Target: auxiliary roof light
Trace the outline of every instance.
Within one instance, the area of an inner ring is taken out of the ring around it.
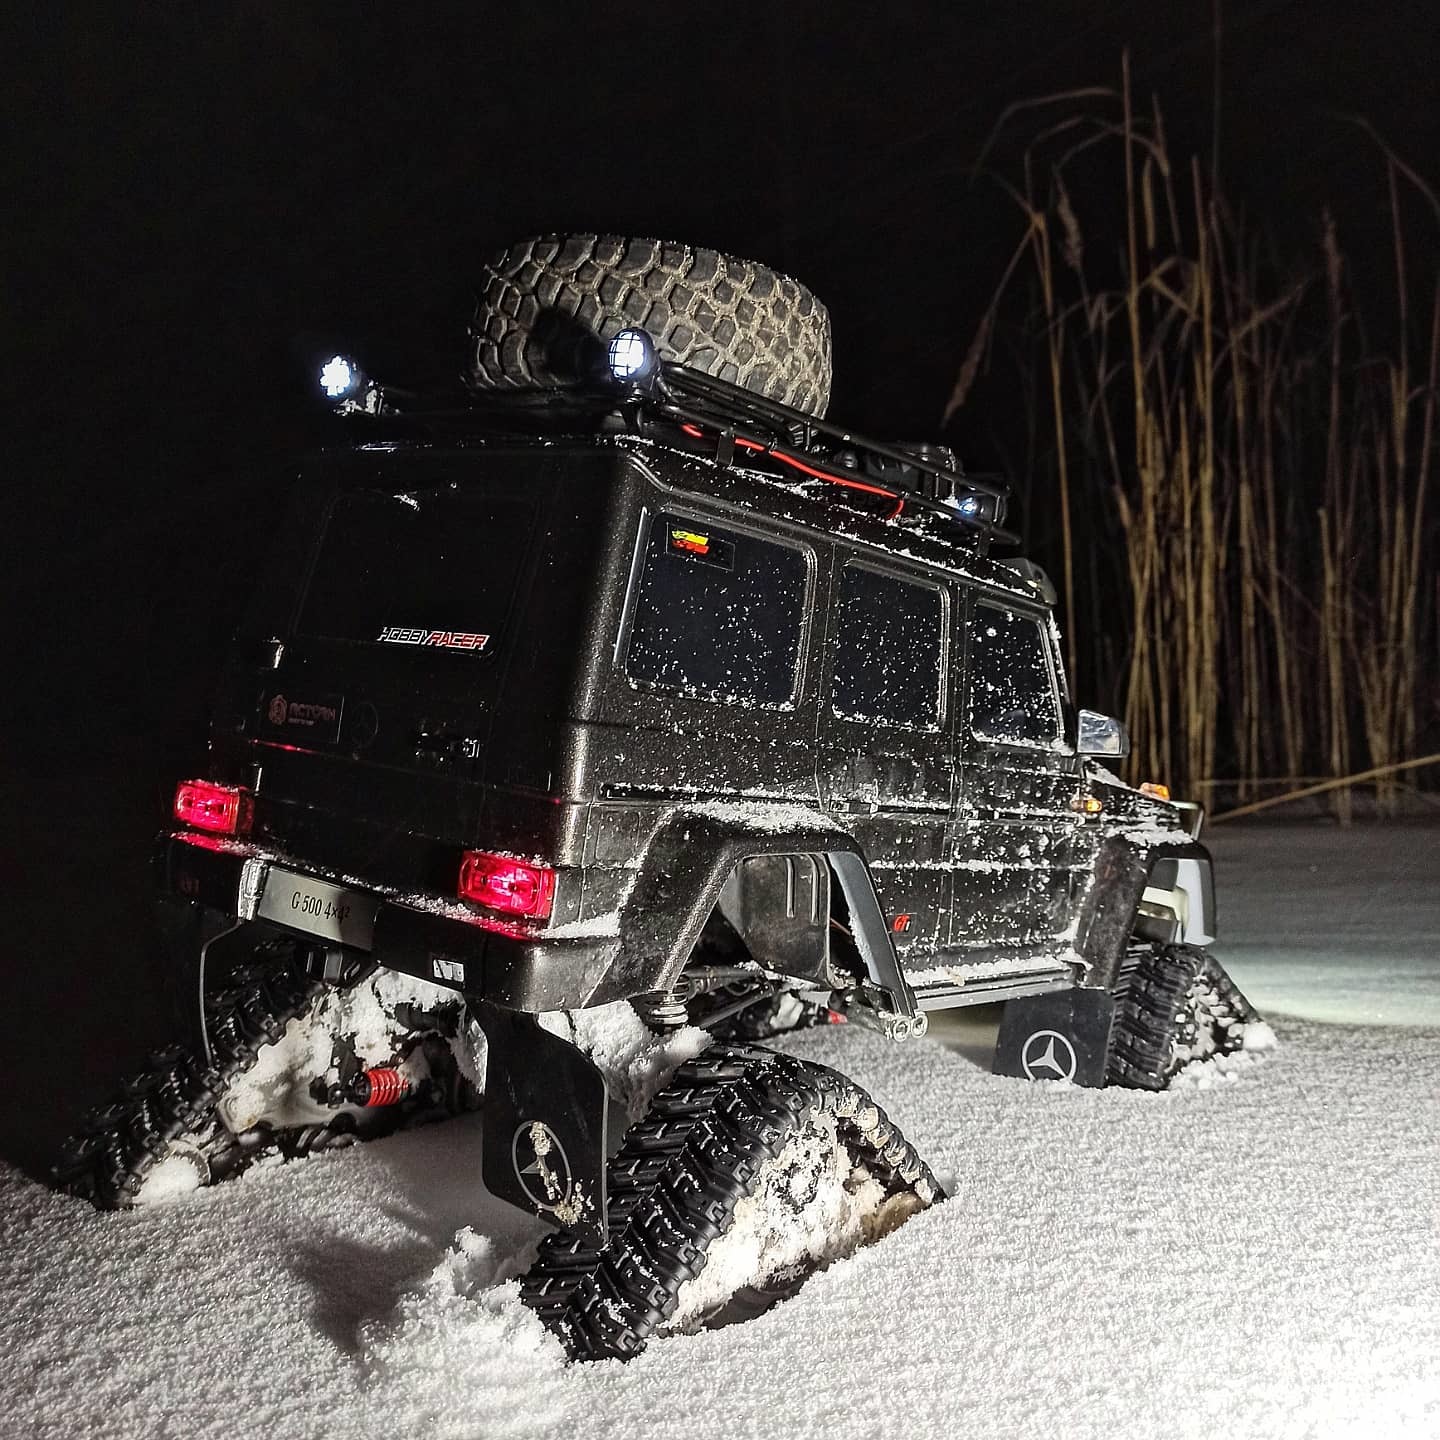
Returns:
[[[658,358],[653,341],[646,331],[636,328],[620,330],[608,343],[608,363],[611,373],[616,380],[631,384],[644,384],[652,378],[658,366]]]
[[[319,373],[319,383],[325,395],[332,401],[338,401],[354,395],[362,386],[364,377],[358,366],[349,358],[336,354],[324,363]]]
[[[965,520],[977,520],[981,518],[983,509],[981,499],[973,494],[962,497],[956,504],[957,513]]]

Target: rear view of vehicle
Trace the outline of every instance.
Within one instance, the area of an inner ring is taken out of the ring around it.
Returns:
[[[250,839],[397,892],[433,893],[442,851],[469,847],[491,825],[498,848],[519,854],[552,850],[564,828],[550,801],[562,776],[563,730],[595,583],[613,460],[605,455],[546,452],[538,447],[492,452],[363,451],[331,461],[301,487],[279,551],[262,583],[224,681],[212,731],[215,768],[224,779],[252,793]]]
[[[488,939],[504,943],[551,925],[579,896],[557,880],[583,832],[583,797],[565,792],[575,690],[582,682],[615,456],[520,447],[485,452],[366,449],[318,460],[298,482],[276,546],[225,670],[213,720],[209,774],[176,787],[173,831],[160,841],[161,917],[181,974],[205,1000],[194,1043],[161,1054],[69,1149],[60,1178],[105,1206],[140,1203],[233,1174],[264,1154],[297,1155],[473,1106],[481,1072],[462,996],[481,994]]]
[[[653,1336],[746,1318],[789,1296],[807,1276],[945,1197],[931,1170],[868,1094],[838,1072],[753,1043],[797,1024],[850,1022],[902,1041],[925,1034],[927,1009],[1004,1000],[996,1069],[1033,1078],[1163,1087],[1190,1057],[1238,1047],[1253,1013],[1201,948],[1212,938],[1209,858],[1172,811],[1099,770],[1095,758],[1124,756],[1123,726],[1067,703],[1042,572],[987,556],[1004,532],[1005,489],[932,446],[885,446],[828,423],[829,317],[804,286],[748,261],[656,242],[576,235],[524,241],[495,260],[476,317],[466,393],[404,403],[338,355],[320,370],[321,386],[363,441],[304,465],[219,685],[206,774],[181,782],[157,860],[163,926],[196,1012],[193,1036],[158,1054],[68,1144],[56,1181],[107,1209],[153,1203],[238,1174],[264,1156],[294,1157],[481,1108],[480,1154],[455,1161],[548,1227],[522,1296],[576,1359],[634,1355]]]

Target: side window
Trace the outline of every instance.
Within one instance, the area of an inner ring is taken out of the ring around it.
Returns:
[[[703,520],[661,513],[650,520],[625,662],[625,674],[637,685],[699,698],[781,707],[791,703],[795,691],[804,616],[808,568],[806,554],[798,548],[716,528]]]
[[[837,634],[831,702],[834,713],[846,719],[927,729],[938,728],[941,718],[943,599],[939,588],[894,577],[856,565],[846,565],[841,572],[836,613]]]
[[[1053,674],[1041,623],[1031,616],[987,603],[978,603],[970,629],[969,668],[970,692],[970,726],[976,737],[994,741],[1049,745],[1061,738],[1060,715]]]

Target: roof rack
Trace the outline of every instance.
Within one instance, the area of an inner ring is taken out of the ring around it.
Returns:
[[[679,423],[681,430],[699,440],[713,434],[717,460],[729,465],[737,450],[756,458],[767,457],[817,479],[897,502],[888,519],[898,519],[907,508],[942,518],[987,540],[1018,544],[1020,538],[1000,527],[1010,491],[996,476],[967,476],[951,452],[936,446],[902,446],[880,442],[678,363],[661,360],[646,399],[656,414]]]
[[[1020,538],[1002,527],[1009,490],[997,476],[966,475],[951,451],[938,446],[908,446],[879,442],[658,354],[646,331],[624,330],[610,342],[611,371],[584,385],[477,392],[433,398],[391,389],[368,378],[350,361],[335,356],[321,373],[321,384],[337,413],[417,424],[427,431],[468,434],[514,431],[517,419],[528,429],[573,429],[577,421],[595,429],[614,429],[617,421],[637,433],[654,434],[657,424],[706,448],[721,465],[770,461],[811,479],[830,483],[850,493],[895,502],[883,520],[901,521],[906,512],[959,528],[983,549],[992,541],[1017,545]],[[617,342],[629,344],[624,364],[616,364]],[[337,376],[347,383],[337,390]]]

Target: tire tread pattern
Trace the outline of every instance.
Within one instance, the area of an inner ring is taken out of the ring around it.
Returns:
[[[265,1154],[297,1158],[336,1145],[374,1137],[436,1116],[434,1107],[408,1101],[368,1116],[363,1136],[348,1113],[337,1114],[336,1121],[273,1131],[263,1126],[236,1136],[220,1120],[217,1105],[231,1083],[255,1065],[265,1047],[280,1040],[290,1022],[302,1016],[328,986],[308,975],[293,953],[244,965],[206,1003],[211,1063],[183,1044],[152,1052],[143,1070],[123,1082],[116,1098],[91,1110],[64,1146],[51,1175],[56,1187],[106,1210],[132,1207],[152,1170],[171,1154],[178,1139],[205,1169],[204,1184],[230,1179]]]
[[[243,966],[206,1004],[212,1064],[181,1044],[150,1053],[145,1068],[122,1083],[117,1098],[91,1110],[65,1146],[51,1176],[58,1189],[89,1199],[100,1209],[123,1209],[132,1205],[150,1172],[166,1157],[172,1141],[193,1136],[215,1180],[237,1173],[262,1151],[262,1146],[245,1146],[220,1123],[215,1109],[229,1084],[255,1064],[262,1048],[278,1040],[291,1020],[302,1014],[323,987],[292,964],[270,961]]]
[[[466,379],[473,388],[484,390],[563,386],[603,372],[605,343],[624,327],[644,327],[662,356],[818,416],[825,412],[831,383],[831,334],[828,310],[803,284],[758,263],[679,243],[596,234],[553,234],[521,239],[484,265],[472,326]]]

